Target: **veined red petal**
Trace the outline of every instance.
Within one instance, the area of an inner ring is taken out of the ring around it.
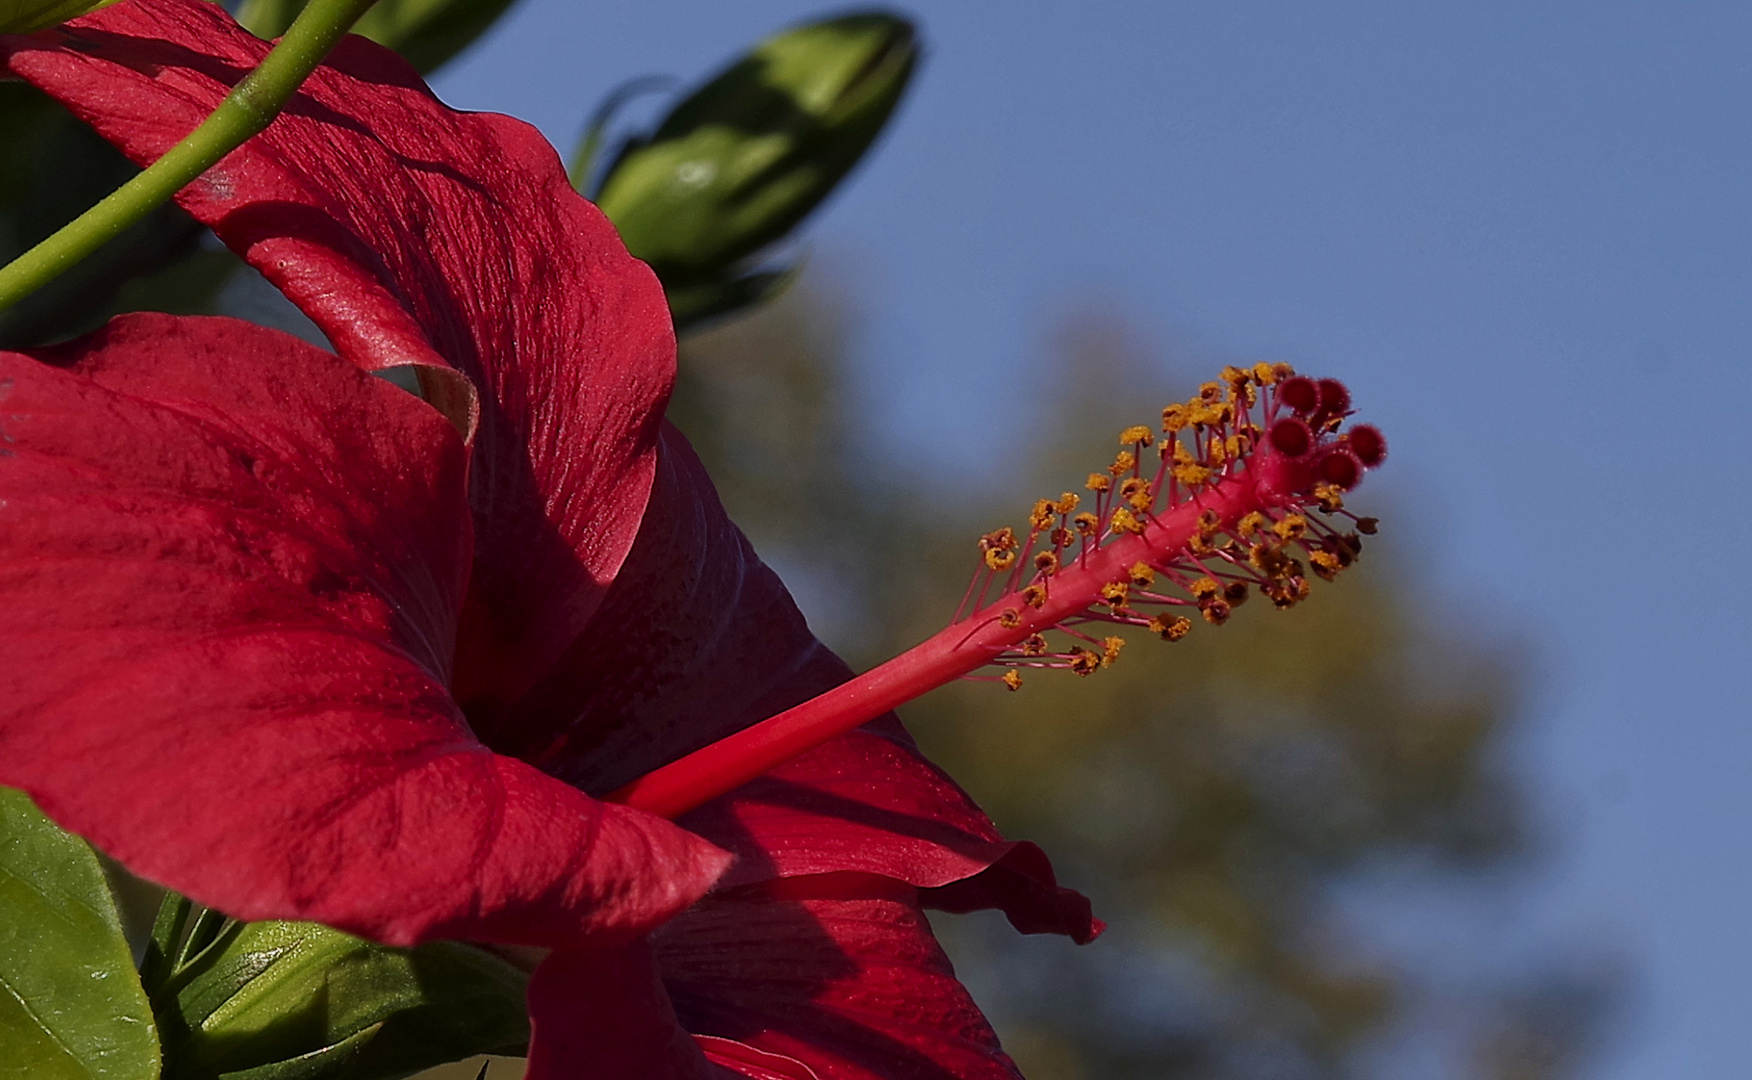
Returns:
[[[780,581],[728,519],[700,462],[677,430],[664,426],[657,483],[638,539],[595,622],[529,697],[511,709],[477,718],[486,741],[591,791],[607,792],[655,767],[845,681],[851,670],[815,639]],[[733,886],[777,878],[845,871],[887,876],[928,890],[973,878],[1002,863],[1005,869],[945,897],[946,904],[1000,907],[1024,930],[1060,932],[1085,941],[1098,932],[1085,898],[1054,883],[1050,865],[1035,847],[1009,844],[961,788],[922,756],[893,714],[783,765],[758,781],[683,817],[682,824],[740,856],[723,884]]]
[[[918,886],[924,906],[959,912],[997,908],[1023,933],[1058,933],[1085,944],[1103,930],[1084,895],[1058,885],[1048,858],[1032,843],[1006,841],[960,787],[922,755],[893,714],[832,741],[680,819],[691,830],[740,856],[721,882],[724,888],[771,878],[853,871],[882,875]]]
[[[674,340],[662,289],[647,267],[631,258],[602,214],[573,192],[555,152],[532,127],[503,116],[452,111],[437,100],[401,58],[361,38],[348,38],[310,78],[275,123],[188,187],[178,200],[311,316],[342,356],[370,370],[406,363],[463,372],[482,391],[471,491],[477,522],[477,551],[456,685],[465,703],[516,696],[584,627],[634,539],[654,471],[656,425],[673,378]],[[13,71],[55,96],[137,162],[150,162],[194,128],[269,48],[204,0],[132,0],[29,38],[0,38],[0,55]]]
[[[493,754],[472,735],[444,683],[469,560],[470,522],[465,500],[466,449],[449,424],[421,401],[293,337],[231,320],[129,315],[82,341],[29,354],[0,353],[0,673],[0,782],[26,789],[50,815],[141,873],[241,918],[314,919],[395,944],[446,936],[551,945],[631,936],[683,909],[719,876],[727,856],[656,817],[604,805],[520,762]]]
[[[1016,1080],[1018,1074],[936,943],[920,905],[897,886],[882,894],[842,888],[837,875],[782,881],[775,893],[758,887],[715,893],[651,935],[658,966],[680,1020],[691,1032],[730,1039],[804,1063],[822,1080],[890,1080],[896,1076],[931,1080]]]

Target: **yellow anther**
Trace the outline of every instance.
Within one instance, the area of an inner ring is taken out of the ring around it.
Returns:
[[[1111,582],[1102,586],[1100,593],[1102,600],[1110,606],[1114,611],[1118,611],[1126,607],[1129,595],[1129,585],[1124,582]]]
[[[1213,599],[1200,605],[1201,614],[1206,621],[1213,625],[1222,625],[1232,615],[1232,609],[1229,603],[1220,599]]]
[[[1141,513],[1148,512],[1153,504],[1154,495],[1151,483],[1141,478],[1133,477],[1127,479],[1121,486],[1120,493],[1133,509]]]
[[[1091,537],[1096,535],[1099,525],[1099,519],[1092,513],[1085,512],[1077,514],[1073,521],[1077,532],[1086,537]]]
[[[1063,492],[1055,506],[1057,513],[1064,515],[1069,515],[1075,511],[1080,502],[1080,496],[1072,492]]]
[[[1299,577],[1284,580],[1271,586],[1262,586],[1262,589],[1278,608],[1286,609],[1307,598],[1311,590],[1307,579]]]
[[[1191,621],[1183,617],[1168,619],[1162,616],[1152,618],[1147,628],[1169,642],[1176,642],[1186,637],[1192,627]]]
[[[1307,532],[1307,521],[1302,515],[1292,514],[1273,524],[1272,530],[1279,538],[1287,542],[1299,539]]]
[[[1206,556],[1214,554],[1216,549],[1208,537],[1200,533],[1194,533],[1187,541],[1187,549],[1197,556]]]
[[[1070,660],[1070,669],[1080,676],[1086,677],[1092,674],[1102,666],[1101,656],[1088,649],[1077,649]]]
[[[1209,445],[1207,453],[1207,461],[1213,466],[1221,466],[1227,458],[1226,444],[1224,440],[1212,439]]]
[[[1274,543],[1267,542],[1254,545],[1249,552],[1249,561],[1256,568],[1275,579],[1288,578],[1295,561],[1285,556],[1281,548]]]
[[[1010,691],[1016,691],[1020,689],[1023,680],[1020,674],[1014,668],[1006,671],[1002,677],[1002,681]]]
[[[1208,403],[1219,402],[1222,398],[1224,388],[1222,383],[1213,381],[1201,384],[1199,395],[1199,400]]]
[[[1251,380],[1251,373],[1231,365],[1225,365],[1220,374],[1221,379],[1233,389],[1239,387],[1245,387]]]
[[[1073,536],[1071,530],[1063,527],[1059,527],[1052,530],[1050,537],[1053,546],[1057,549],[1067,548],[1072,542]]]
[[[1037,633],[1029,636],[1021,643],[1021,650],[1024,656],[1031,657],[1038,657],[1046,655],[1048,650],[1048,644],[1045,637]]]
[[[1164,431],[1169,434],[1174,434],[1185,428],[1190,422],[1189,411],[1186,406],[1178,403],[1164,407],[1162,414],[1162,426]]]
[[[1119,445],[1128,447],[1136,445],[1145,446],[1151,445],[1153,441],[1153,434],[1148,427],[1139,425],[1126,428],[1119,435]]]
[[[1177,481],[1187,487],[1195,487],[1206,482],[1211,475],[1211,470],[1201,465],[1193,464],[1182,464],[1174,467],[1172,474]]]
[[[1128,572],[1128,576],[1131,583],[1145,589],[1154,584],[1156,573],[1146,562],[1138,561],[1131,566]]]
[[[1049,576],[1056,573],[1059,569],[1060,563],[1058,555],[1054,552],[1043,551],[1035,555],[1034,564],[1038,571]]]
[[[1006,629],[1015,629],[1021,625],[1021,613],[1015,609],[1007,609],[1000,614],[998,622],[1000,626]]]
[[[1127,507],[1122,506],[1115,508],[1110,521],[1110,530],[1115,534],[1141,534],[1145,531],[1145,527]]]
[[[1275,377],[1279,381],[1286,380],[1294,376],[1295,372],[1292,366],[1286,363],[1279,363],[1272,365],[1272,371]]]
[[[1208,540],[1215,535],[1219,530],[1221,522],[1220,515],[1213,509],[1207,508],[1200,513],[1197,524],[1197,532],[1200,537]]]
[[[1103,639],[1103,646],[1102,667],[1110,666],[1115,662],[1126,643],[1124,638],[1116,636],[1108,636]]]
[[[1014,530],[1009,527],[1004,527],[981,536],[980,547],[982,551],[1009,551],[1018,548],[1018,543]]]
[[[1343,567],[1340,557],[1330,551],[1322,550],[1313,553],[1310,557],[1313,571],[1324,580],[1332,581]]]
[[[987,549],[983,556],[985,564],[992,571],[1003,571],[1009,569],[1014,563],[1016,559],[1016,552],[1007,550]]]
[[[1209,577],[1202,577],[1192,582],[1188,587],[1188,591],[1200,602],[1216,598],[1221,592],[1221,587],[1218,582]]]
[[[1117,477],[1134,470],[1137,462],[1136,454],[1128,450],[1122,450],[1116,455],[1114,463],[1108,467],[1108,471],[1112,476]]]
[[[1357,520],[1356,525],[1357,531],[1365,535],[1375,535],[1378,529],[1378,519],[1371,517],[1365,517]]]
[[[1047,591],[1042,585],[1033,584],[1024,588],[1020,594],[1024,603],[1031,607],[1038,609],[1043,607],[1047,598]]]
[[[1321,511],[1329,514],[1343,508],[1342,490],[1335,485],[1324,483],[1317,483],[1311,491]]]
[[[1252,511],[1242,517],[1237,524],[1237,530],[1242,537],[1251,537],[1266,526],[1267,520],[1263,514],[1258,511]]]
[[[1233,405],[1226,402],[1209,405],[1202,410],[1202,415],[1194,415],[1194,422],[1203,424],[1210,427],[1226,424],[1233,420],[1235,413]]]
[[[1090,490],[1097,493],[1105,493],[1111,489],[1112,483],[1109,477],[1100,473],[1090,473],[1086,482],[1086,487]]]
[[[1361,551],[1360,538],[1348,533],[1347,536],[1330,538],[1322,543],[1320,550],[1336,559],[1340,568],[1348,568],[1354,561]]]
[[[1227,437],[1222,444],[1225,456],[1230,459],[1238,459],[1244,454],[1246,439],[1244,435],[1237,434]]]
[[[1035,503],[1030,515],[1030,524],[1031,530],[1038,533],[1049,530],[1056,524],[1057,516],[1056,508],[1053,502],[1047,499],[1039,499]]]
[[[1252,374],[1254,378],[1260,385],[1267,386],[1273,385],[1279,379],[1273,365],[1262,361],[1255,364],[1252,369]]]

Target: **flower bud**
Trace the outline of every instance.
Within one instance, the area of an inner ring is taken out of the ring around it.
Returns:
[[[117,0],[0,0],[0,33],[9,34],[30,33],[71,19],[115,2]]]
[[[772,37],[679,102],[651,134],[629,140],[608,169],[594,198],[620,231],[631,252],[651,265],[662,279],[680,324],[714,300],[742,307],[746,297],[716,295],[742,278],[738,263],[790,233],[854,167],[883,128],[916,66],[919,51],[912,24],[894,15],[869,11],[801,26]]]

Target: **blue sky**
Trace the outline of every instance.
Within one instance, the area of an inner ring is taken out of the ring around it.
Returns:
[[[896,454],[938,455],[1020,445],[1019,371],[1038,371],[1042,334],[1080,300],[1110,304],[1180,359],[1274,358],[1343,377],[1394,447],[1383,481],[1408,518],[1398,540],[1422,567],[1439,617],[1500,625],[1530,671],[1531,714],[1520,754],[1557,844],[1556,863],[1502,925],[1504,938],[1611,936],[1635,959],[1641,979],[1630,1028],[1592,1075],[1611,1080],[1751,1075],[1752,861],[1746,850],[1752,752],[1752,594],[1741,548],[1752,521],[1752,437],[1740,412],[1752,386],[1752,5],[1724,3],[1189,3],[920,0],[929,61],[891,136],[812,228],[817,247],[847,267],[868,320],[859,354],[886,387],[879,426]],[[523,116],[568,150],[584,116],[613,84],[636,74],[703,75],[743,44],[824,8],[785,0],[527,1],[435,84],[450,103]]]

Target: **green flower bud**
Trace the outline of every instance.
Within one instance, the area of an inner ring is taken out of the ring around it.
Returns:
[[[9,34],[29,33],[63,22],[118,1],[116,0],[31,0],[0,0],[0,33]]]
[[[431,1066],[487,1052],[522,1054],[527,1043],[526,976],[520,969],[477,948],[443,941],[409,949],[386,948],[313,923],[265,922],[228,925],[206,949],[170,976],[154,999],[165,1056],[165,1080],[223,1075],[260,1080],[366,1080],[404,1076]]]
[[[399,52],[423,72],[432,71],[454,56],[492,25],[515,0],[379,0],[354,24],[353,31]],[[307,0],[246,0],[238,12],[238,21],[260,37],[271,38],[281,35],[303,8]]]
[[[771,38],[681,101],[651,135],[631,141],[608,170],[595,200],[616,225],[630,250],[657,271],[674,301],[680,291],[726,284],[738,262],[787,235],[827,196],[861,158],[885,125],[916,67],[919,51],[913,25],[894,15],[870,11],[797,27]]]

